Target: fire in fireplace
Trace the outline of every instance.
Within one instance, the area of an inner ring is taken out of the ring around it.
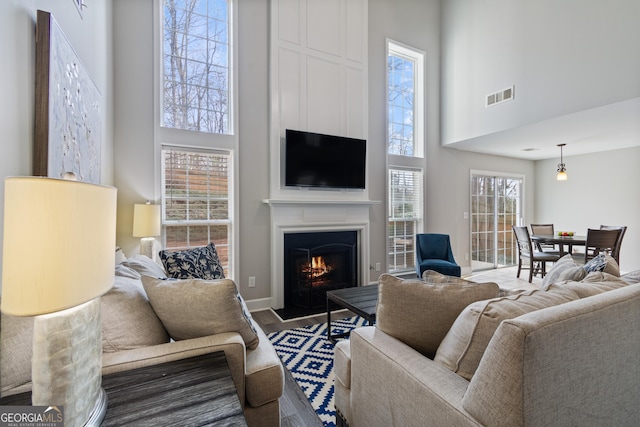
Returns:
[[[285,308],[296,307],[309,310],[324,308],[326,304],[326,291],[348,287],[357,286],[357,231],[340,231],[332,232],[295,233],[286,234],[284,242],[285,256],[284,276],[285,280],[284,286]]]
[[[325,276],[330,274],[333,268],[330,264],[327,264],[322,256],[316,256],[311,258],[311,262],[305,262],[300,265],[300,269],[302,274],[310,281],[312,286],[316,286],[322,281]]]

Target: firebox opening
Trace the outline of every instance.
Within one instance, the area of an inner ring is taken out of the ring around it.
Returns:
[[[358,286],[357,256],[357,231],[333,232],[293,233],[285,235],[284,247],[285,253],[284,260],[284,292],[285,310],[295,308],[297,313],[314,314],[326,309],[326,291]]]

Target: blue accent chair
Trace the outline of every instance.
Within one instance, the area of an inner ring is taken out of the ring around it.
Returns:
[[[419,278],[421,278],[424,271],[431,270],[450,276],[461,277],[461,268],[456,262],[453,255],[450,242],[450,236],[446,234],[423,233],[416,235],[416,271]]]

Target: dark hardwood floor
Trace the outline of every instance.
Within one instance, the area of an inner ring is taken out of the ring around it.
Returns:
[[[285,369],[285,386],[283,395],[280,400],[281,412],[281,427],[322,427],[323,424],[312,408],[306,397],[291,375],[289,371]],[[291,321],[283,322],[270,310],[251,312],[252,317],[260,326],[266,334],[273,332],[307,326],[323,322],[326,322],[326,313],[320,314],[312,317],[297,319]],[[332,312],[332,320],[349,317],[355,315],[347,310],[342,311]]]

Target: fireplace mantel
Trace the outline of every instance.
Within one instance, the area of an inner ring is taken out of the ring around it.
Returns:
[[[359,285],[369,284],[369,237],[370,207],[381,202],[355,198],[349,199],[331,198],[306,198],[302,197],[297,199],[281,198],[265,199],[261,201],[270,207],[271,217],[271,308],[278,309],[284,307],[283,275],[284,255],[284,235],[288,233],[354,230],[358,232],[359,248]]]

